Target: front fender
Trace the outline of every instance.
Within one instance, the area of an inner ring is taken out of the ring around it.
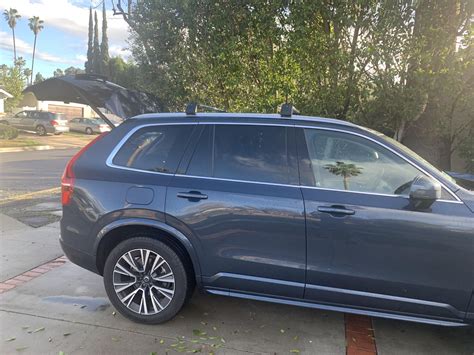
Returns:
[[[176,238],[184,246],[190,257],[193,265],[196,276],[196,281],[200,284],[201,267],[194,247],[190,240],[181,232],[173,227],[163,222],[144,218],[127,218],[125,219],[115,220],[102,228],[97,235],[94,246],[94,254],[96,254],[101,241],[106,234],[113,230],[121,227],[134,225],[139,226],[144,226],[154,228],[166,232]]]

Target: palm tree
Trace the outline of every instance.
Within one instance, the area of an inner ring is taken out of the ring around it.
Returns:
[[[326,169],[331,173],[338,176],[343,176],[344,189],[347,190],[349,189],[348,179],[352,176],[356,176],[362,173],[362,167],[358,167],[354,164],[350,163],[347,164],[338,160],[335,165],[333,164],[329,164],[325,165],[325,169]]]
[[[12,30],[13,37],[14,57],[14,64],[16,61],[16,48],[15,31],[15,27],[17,23],[17,20],[21,17],[16,9],[11,8],[8,10],[4,10],[4,11],[3,15],[9,26]]]
[[[44,21],[39,19],[39,17],[35,16],[34,16],[29,19],[29,27],[33,32],[35,37],[34,38],[34,43],[32,61],[30,84],[32,84],[33,79],[34,67],[34,62],[36,46],[37,37],[38,33],[45,27],[43,25]]]

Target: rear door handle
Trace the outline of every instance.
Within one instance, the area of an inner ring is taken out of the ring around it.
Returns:
[[[318,209],[319,212],[327,213],[337,215],[354,215],[355,213],[355,211],[344,207],[334,206],[319,206]]]
[[[207,195],[203,194],[199,193],[201,192],[189,191],[191,192],[181,192],[177,193],[177,197],[182,198],[193,200],[193,199],[196,200],[207,199],[208,197]]]

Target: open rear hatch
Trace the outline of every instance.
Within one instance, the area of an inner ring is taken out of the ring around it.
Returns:
[[[88,105],[108,124],[113,128],[115,125],[104,112],[106,110],[114,115],[119,117],[124,120],[140,114],[166,111],[161,101],[155,96],[151,94],[127,89],[110,81],[107,81],[105,77],[99,75],[83,74],[77,74],[51,78],[37,84],[27,87],[22,93],[33,93],[37,100],[60,101],[67,103],[71,102]]]

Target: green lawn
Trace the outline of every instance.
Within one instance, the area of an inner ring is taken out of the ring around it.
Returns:
[[[42,143],[32,139],[24,138],[17,138],[12,140],[8,140],[0,139],[0,148],[21,147],[42,145]]]

